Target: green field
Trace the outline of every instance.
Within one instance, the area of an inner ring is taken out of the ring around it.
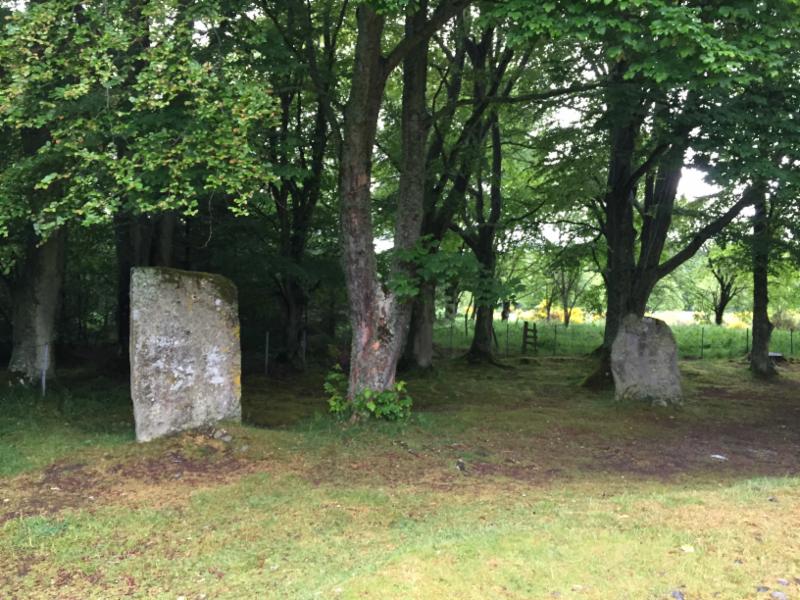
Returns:
[[[676,325],[671,327],[677,341],[680,358],[686,358],[727,358],[744,357],[750,347],[750,330],[697,324],[693,325]],[[557,356],[584,355],[590,353],[602,344],[604,323],[573,323],[567,328],[556,322],[535,322],[538,336],[538,353],[543,356]],[[463,352],[468,348],[472,337],[472,321],[465,330],[463,317],[452,322],[439,321],[435,329],[435,342],[441,353],[446,356]],[[522,321],[505,322],[497,319],[495,326],[497,356],[518,356],[521,352],[523,325]],[[771,351],[781,353],[787,357],[800,355],[800,332],[777,329],[772,334]]]
[[[0,598],[292,598],[519,598],[655,598],[719,599],[770,598],[759,585],[795,598],[800,594],[800,367],[787,364],[778,383],[754,383],[741,360],[715,360],[682,362],[687,401],[682,410],[660,410],[615,403],[609,393],[588,392],[578,384],[593,365],[585,359],[541,357],[509,370],[444,361],[434,373],[409,380],[416,411],[408,423],[344,427],[324,415],[321,371],[285,381],[256,377],[245,381],[244,414],[249,424],[227,426],[234,439],[228,445],[201,431],[138,446],[133,440],[132,418],[124,383],[67,373],[47,399],[3,385],[0,403]]]

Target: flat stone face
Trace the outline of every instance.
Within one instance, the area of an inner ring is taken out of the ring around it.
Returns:
[[[682,403],[681,379],[678,364],[677,345],[670,329],[663,321],[647,317],[641,318],[635,315],[627,315],[623,320],[611,350],[611,369],[614,380],[617,399],[643,401],[662,406]]]
[[[133,268],[131,278],[130,345],[131,390],[138,441],[147,441],[169,434],[226,420],[241,421],[241,358],[236,287],[227,279],[218,275],[163,268]]]

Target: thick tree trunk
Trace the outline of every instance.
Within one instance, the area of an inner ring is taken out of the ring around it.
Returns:
[[[390,359],[387,345],[392,343],[395,333],[390,316],[389,303],[378,283],[376,261],[373,249],[373,234],[370,191],[372,150],[381,100],[385,82],[381,58],[381,40],[384,21],[370,6],[362,4],[357,9],[358,32],[355,51],[355,60],[350,96],[345,110],[340,184],[341,200],[341,219],[344,269],[348,291],[352,332],[349,390],[350,398],[367,389],[384,390],[394,383],[394,366]]]
[[[770,242],[770,238],[767,203],[763,186],[761,186],[758,196],[754,204],[755,212],[753,220],[752,258],[753,262],[753,320],[752,345],[750,359],[751,369],[756,376],[769,378],[776,374],[775,367],[769,356],[769,349],[771,334],[773,327],[768,316],[768,277]]]
[[[631,298],[633,282],[635,235],[633,224],[633,197],[636,190],[629,185],[632,169],[632,163],[639,126],[637,121],[622,124],[612,130],[612,154],[609,165],[608,185],[609,191],[605,200],[606,223],[604,232],[608,245],[608,256],[606,269],[607,297],[606,322],[603,347],[609,351],[617,334],[621,321],[631,310]]]
[[[370,193],[371,161],[378,116],[388,72],[381,54],[381,44],[384,20],[369,4],[360,4],[357,10],[358,31],[355,52],[355,63],[344,122],[344,139],[341,163],[341,218],[344,267],[348,291],[353,334],[348,396],[352,398],[367,389],[386,390],[394,386],[397,364],[405,345],[411,314],[411,304],[384,290],[379,282],[374,251]],[[395,229],[395,248],[400,250],[412,248],[419,239],[425,176],[424,148],[427,128],[425,110],[425,85],[427,70],[427,42],[417,44],[407,53],[404,63],[403,116],[403,163]],[[425,5],[424,1],[417,12],[407,17],[406,34],[408,40],[425,22]],[[408,266],[397,263],[392,268],[406,271]]]
[[[493,361],[493,355],[494,332],[493,325],[493,307],[482,304],[478,306],[472,342],[468,354],[468,359],[472,361]]]
[[[13,342],[9,370],[30,382],[37,381],[45,373],[48,377],[54,372],[55,362],[56,317],[61,296],[65,261],[65,244],[66,234],[62,229],[53,233],[43,245],[37,247],[37,241],[31,236],[20,276],[12,285],[12,330]]]

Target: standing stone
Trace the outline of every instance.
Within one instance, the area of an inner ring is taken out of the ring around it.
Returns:
[[[137,440],[143,442],[165,435],[226,420],[241,421],[241,359],[236,286],[232,282],[219,275],[152,267],[133,268],[131,277],[130,346],[131,385]]]
[[[611,351],[611,371],[614,379],[617,399],[643,401],[662,406],[682,403],[681,381],[678,367],[677,346],[670,328],[661,320],[629,314],[623,320]]]

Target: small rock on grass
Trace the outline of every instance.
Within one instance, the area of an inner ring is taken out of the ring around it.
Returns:
[[[756,587],[756,592],[759,593],[763,593],[769,591],[770,589],[769,587],[761,585],[760,585]]]
[[[789,581],[788,580],[783,578],[780,578],[776,580],[778,584],[782,585],[783,586],[787,586],[789,585]]]
[[[783,592],[779,591],[774,591],[771,593],[771,597],[775,600],[788,600],[788,596]]]
[[[677,590],[673,590],[671,593],[671,597],[675,600],[686,600],[684,595],[682,591]]]

